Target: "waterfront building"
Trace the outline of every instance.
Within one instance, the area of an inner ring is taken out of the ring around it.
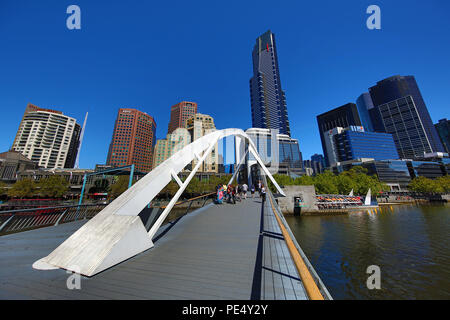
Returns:
[[[361,158],[372,158],[376,160],[394,159],[398,159],[398,155],[392,135],[387,133],[365,132],[363,127],[356,127],[352,126],[345,129],[340,133],[333,136],[334,140],[335,151],[339,162]]]
[[[450,120],[444,119],[439,120],[439,122],[434,125],[438,134],[442,144],[446,153],[450,154]]]
[[[428,136],[426,130],[422,121],[417,107],[412,96],[406,96],[406,97],[394,100],[378,106],[377,109],[385,132],[392,134],[394,139],[399,156],[404,159],[417,159],[423,157],[425,153],[436,152],[429,134]]]
[[[320,166],[322,169],[326,167],[325,159],[323,155],[321,154],[315,154],[311,156],[311,160],[312,162],[316,162],[320,164]]]
[[[445,169],[442,163],[431,161],[407,161],[408,169],[409,169],[411,178],[414,178],[422,176],[430,179],[434,179],[446,175]]]
[[[191,136],[189,132],[186,128],[177,128],[171,133],[167,135],[166,139],[158,139],[155,146],[154,152],[154,156],[153,168],[155,168],[174,154],[182,149],[186,146],[191,143]]]
[[[205,114],[197,113],[186,120],[186,127],[191,137],[192,142],[203,136],[212,132],[216,131],[214,120],[211,116]],[[206,158],[199,169],[199,172],[219,172],[219,160],[218,143],[216,143],[210,154]],[[193,160],[191,164],[193,169],[197,163],[197,160]]]
[[[387,132],[393,134],[396,141],[398,151],[401,157],[410,157],[415,158],[424,154],[422,152],[444,152],[443,147],[432,121],[414,76],[404,76],[396,75],[377,82],[377,84],[369,89],[372,100],[375,107],[371,113],[372,121],[375,131]],[[399,134],[394,134],[395,130]]]
[[[329,150],[333,149],[327,149],[326,142],[326,136],[330,134],[330,131],[338,127],[342,128],[346,128],[352,126],[362,126],[361,121],[358,112],[356,104],[352,103],[347,103],[347,104],[326,112],[317,116],[317,120],[321,141],[326,164],[326,166],[330,166],[330,162],[337,161],[334,159],[329,159]]]
[[[13,143],[12,150],[19,152],[26,157],[40,166],[46,168],[73,168],[74,166],[79,146],[79,142],[81,128],[74,118],[66,116],[60,111],[48,109],[44,109],[28,103],[26,108]]]
[[[407,161],[401,160],[383,160],[379,161],[368,161],[361,164],[364,167],[368,169],[368,175],[377,175],[380,182],[386,183],[390,187],[391,191],[401,191],[407,190],[408,185],[411,181],[411,177]]]
[[[138,110],[130,108],[121,108],[118,112],[115,124],[107,158],[107,165],[118,167],[134,164],[136,169],[143,172],[147,172],[151,171],[153,162],[153,153],[156,140],[156,123],[152,116]]]
[[[30,169],[38,169],[38,164],[32,161],[19,152],[11,150],[6,152],[0,153],[0,181],[7,183],[13,183],[17,180],[18,176],[18,172]]]
[[[356,104],[357,110],[360,118],[361,124],[364,128],[366,132],[373,132],[374,130],[370,116],[369,111],[373,109],[374,107],[370,94],[368,92],[361,94],[357,99]]]
[[[275,35],[269,30],[257,38],[252,52],[253,68],[253,76],[250,80],[250,87],[252,126],[255,128],[278,129],[280,134],[284,134],[290,136],[290,128],[287,109],[285,92],[282,89],[279,69],[278,58],[275,40]]]
[[[287,135],[278,133],[278,129],[251,128],[246,130],[246,132],[255,145],[258,153],[264,163],[273,174],[277,173],[281,174],[296,175],[306,174],[303,168],[302,156],[299,147],[298,140],[292,138]],[[257,162],[256,161],[253,156],[249,154],[247,157],[247,163],[250,167]]]
[[[198,106],[196,102],[183,101],[176,104],[171,107],[171,112],[170,121],[168,125],[168,134],[172,133],[172,132],[178,128],[186,128],[187,122],[188,119],[196,114]]]

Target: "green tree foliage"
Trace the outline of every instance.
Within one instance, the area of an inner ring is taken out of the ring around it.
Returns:
[[[114,199],[121,195],[122,193],[128,189],[129,183],[129,174],[128,176],[124,175],[122,175],[114,178],[115,182],[112,185],[110,189],[110,197]]]
[[[8,196],[14,198],[26,198],[35,196],[36,192],[36,183],[31,179],[24,179],[16,182],[11,188],[8,192]]]
[[[69,190],[69,185],[68,181],[61,176],[54,175],[47,178],[41,179],[37,185],[39,188],[39,195],[43,197],[54,198],[60,198]]]
[[[449,177],[447,176],[436,179],[434,180],[421,176],[413,179],[409,184],[408,189],[415,192],[426,193],[440,193],[449,192],[445,189],[446,187],[448,191],[449,183]]]
[[[380,182],[376,176],[369,176],[367,169],[360,167],[355,167],[350,170],[342,172],[338,175],[333,174],[330,170],[315,176],[302,176],[295,179],[295,180],[286,175],[274,175],[275,179],[280,186],[293,185],[314,185],[317,194],[349,194],[353,188],[354,193],[362,195],[367,194],[369,187],[373,193],[390,190],[386,184]],[[269,186],[273,192],[277,191],[269,179]]]
[[[7,184],[3,183],[5,182],[0,182],[0,196],[6,194],[8,190],[7,190],[6,186],[7,188]]]

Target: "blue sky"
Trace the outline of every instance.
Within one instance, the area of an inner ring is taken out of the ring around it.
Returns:
[[[395,74],[415,76],[434,122],[449,116],[450,72],[450,5],[448,1],[253,1],[146,1],[136,0],[118,1],[88,0],[23,1],[1,0],[0,5],[0,107],[2,111],[0,150],[5,151],[11,146],[26,105],[30,102],[44,108],[54,108],[82,122],[87,111],[89,115],[79,166],[86,168],[105,162],[118,107],[135,107],[153,116],[157,123],[157,138],[165,138],[171,105],[183,100],[190,100],[199,103],[199,112],[213,115],[217,128],[237,127],[245,129],[251,126],[249,80],[252,75],[251,51],[257,37],[270,28],[276,35],[282,86],[286,93],[292,137],[299,139],[304,159],[322,151],[315,117],[322,112],[355,100],[363,92],[380,80]],[[76,3],[81,9],[81,30],[67,30],[66,25],[66,7]],[[376,3],[381,9],[381,30],[367,30],[366,25],[366,7]]]

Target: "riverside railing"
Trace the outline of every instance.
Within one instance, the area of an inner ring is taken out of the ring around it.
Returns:
[[[311,300],[332,300],[332,297],[312,265],[298,243],[282,213],[282,212],[274,196],[268,187],[267,189],[267,201],[273,212],[281,230],[287,246],[297,270],[308,295]],[[267,186],[267,181],[264,175],[262,177],[263,181]]]
[[[50,226],[56,226],[60,224],[85,219],[90,219],[108,205],[104,203],[99,204],[93,204],[73,205],[49,207],[44,207],[4,211],[0,211],[0,236]],[[204,207],[207,204],[213,202],[216,193],[215,192],[188,199],[177,202],[172,210],[174,214],[170,214],[165,220],[164,224],[171,222],[188,213],[193,210]],[[139,216],[141,217],[148,230],[160,215],[166,206],[155,201],[153,205],[143,210]]]
[[[56,226],[60,224],[83,219],[90,219],[103,209],[107,204],[93,204],[75,205],[22,209],[3,211],[0,212],[0,236],[2,235],[30,230],[43,227],[52,226]]]

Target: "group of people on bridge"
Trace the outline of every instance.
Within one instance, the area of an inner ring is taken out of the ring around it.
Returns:
[[[243,199],[247,199],[248,191],[252,192],[251,193],[251,198],[254,198],[255,190],[259,192],[261,198],[265,201],[266,190],[263,184],[262,185],[260,181],[257,185],[256,190],[254,184],[249,188],[246,183],[234,185],[231,184],[227,185],[218,184],[216,188],[216,204],[222,204],[225,200],[225,202],[234,204],[238,201],[242,201]]]

